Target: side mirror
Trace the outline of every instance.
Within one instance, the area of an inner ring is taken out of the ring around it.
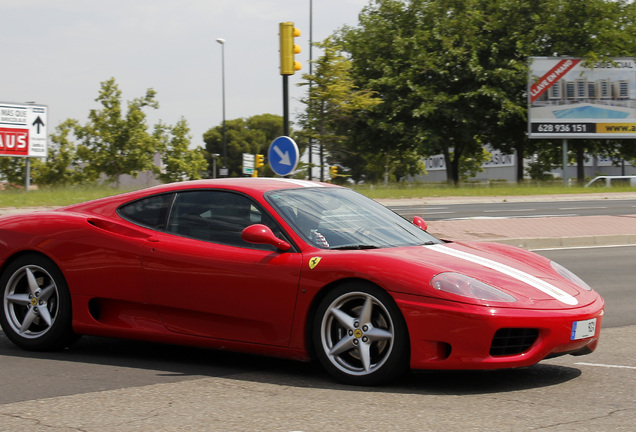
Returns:
[[[417,226],[421,229],[423,230],[427,230],[427,224],[424,219],[419,216],[415,216],[413,219],[413,224]]]
[[[282,251],[286,251],[290,249],[291,245],[283,240],[276,237],[270,228],[262,224],[255,224],[247,227],[242,231],[241,238],[247,242],[259,244],[270,244]]]

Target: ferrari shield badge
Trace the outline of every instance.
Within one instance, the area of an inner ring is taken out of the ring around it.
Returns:
[[[309,260],[309,265],[310,269],[313,269],[318,265],[322,258],[320,257],[314,257]]]

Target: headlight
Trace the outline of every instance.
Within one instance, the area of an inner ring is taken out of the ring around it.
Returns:
[[[517,302],[514,297],[500,290],[473,278],[457,273],[452,273],[448,272],[439,274],[433,277],[430,282],[432,287],[438,290],[457,295],[470,298],[488,301],[507,302]]]
[[[585,290],[590,291],[592,290],[590,286],[572,272],[561,265],[551,260],[551,265],[554,270],[560,275],[567,280],[575,284]]]

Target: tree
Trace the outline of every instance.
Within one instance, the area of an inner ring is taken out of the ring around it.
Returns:
[[[601,0],[577,0],[573,1],[553,0],[544,2],[542,19],[536,23],[530,34],[534,49],[529,52],[532,56],[565,56],[582,57],[589,66],[601,60],[605,61],[612,57],[632,56],[636,54],[636,40],[633,36],[636,29],[636,7],[632,2]],[[619,158],[624,157],[623,151],[628,148],[622,140],[579,140],[570,141],[568,161],[577,163],[577,179],[580,185],[585,182],[584,169],[585,155],[612,155]],[[546,165],[562,166],[562,141],[531,140],[528,144],[529,153],[539,155]]]
[[[242,153],[259,154],[266,154],[271,143],[275,138],[283,134],[283,121],[282,116],[271,114],[261,114],[246,119],[242,118],[226,121],[226,132],[227,160],[225,164],[229,172],[229,176],[235,177],[242,176]],[[203,136],[206,147],[209,174],[212,174],[212,154],[223,155],[222,124],[208,130]],[[267,166],[260,170],[258,174],[270,175],[274,173]],[[223,161],[217,160],[217,166],[223,166]]]
[[[85,176],[80,166],[74,141],[70,136],[79,125],[75,120],[67,119],[56,127],[56,132],[50,136],[50,143],[47,156],[45,160],[34,164],[33,179],[38,186],[55,186],[59,185],[63,186],[81,183],[85,180]]]
[[[301,100],[306,106],[306,110],[300,116],[299,123],[303,129],[302,134],[307,141],[318,142],[320,150],[320,166],[325,167],[325,150],[329,153],[330,164],[337,162],[347,165],[351,163],[349,156],[350,150],[344,145],[354,114],[366,110],[382,102],[369,90],[361,90],[356,87],[350,74],[351,62],[341,53],[341,47],[335,44],[331,38],[327,38],[323,43],[315,43],[316,46],[323,49],[324,53],[316,62],[316,72],[312,74],[304,74],[302,78],[306,81],[299,85],[305,85],[312,84],[309,89],[307,97]],[[320,180],[324,182],[324,169],[321,169]]]
[[[461,162],[481,152],[481,143],[488,143],[504,151],[516,148],[520,161],[529,146],[526,135],[528,56],[573,55],[593,60],[618,55],[630,55],[636,52],[634,35],[634,5],[622,0],[379,0],[369,4],[360,15],[360,27],[344,28],[338,36],[344,48],[351,56],[353,77],[361,88],[376,92],[383,102],[367,113],[367,118],[356,123],[363,133],[377,138],[372,145],[381,150],[389,143],[398,148],[416,149],[422,155],[445,154],[449,182],[458,183],[463,170]]]
[[[346,48],[351,52],[357,78],[361,80],[362,86],[377,91],[385,102],[373,114],[373,121],[368,122],[381,135],[389,135],[397,148],[416,149],[423,155],[443,154],[446,160],[449,182],[458,183],[460,176],[460,163],[466,156],[481,152],[481,143],[485,138],[482,125],[492,117],[500,104],[500,93],[494,91],[480,69],[479,58],[471,46],[478,37],[480,18],[473,16],[480,12],[475,6],[476,0],[455,1],[382,1],[368,7],[361,15],[361,28],[346,32]]]
[[[160,123],[154,126],[154,132],[149,134],[144,108],[158,108],[158,103],[155,99],[155,92],[149,88],[144,96],[128,102],[128,110],[124,114],[122,108],[121,93],[114,78],[101,83],[100,93],[96,101],[100,102],[102,110],[90,110],[88,122],[83,125],[72,119],[67,119],[56,128],[56,133],[51,135],[51,144],[46,160],[42,162],[34,161],[34,181],[42,186],[79,184],[88,181],[97,181],[103,174],[111,181],[117,183],[121,174],[135,175],[141,171],[149,170],[159,174],[159,168],[154,163],[156,153],[161,153],[164,170],[158,177],[163,181],[175,181],[199,178],[207,165],[201,148],[190,150],[190,130],[185,119],[180,119],[174,127]]]
[[[0,173],[3,179],[5,179],[10,187],[17,188],[21,188],[25,183],[25,169],[26,163],[24,157],[0,157]]]
[[[158,178],[163,182],[174,182],[188,180],[201,179],[201,173],[207,169],[207,162],[201,148],[193,149],[189,149],[191,138],[189,135],[190,130],[185,119],[181,118],[175,126],[171,127],[160,123],[155,126],[154,137],[162,143],[161,149],[163,169]]]
[[[102,174],[118,185],[120,175],[125,174],[136,176],[139,172],[148,170],[158,173],[158,169],[155,165],[153,159],[156,152],[160,150],[161,144],[157,137],[149,134],[144,108],[158,109],[158,103],[155,98],[156,92],[149,88],[145,95],[128,102],[127,112],[123,113],[121,98],[121,93],[113,77],[101,84],[101,89],[97,101],[102,105],[102,109],[89,111],[89,120],[84,126],[78,125],[74,130],[80,142],[77,152],[82,161],[86,164],[83,169],[89,179],[95,180]]]

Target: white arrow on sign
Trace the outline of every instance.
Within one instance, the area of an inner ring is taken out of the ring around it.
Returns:
[[[283,153],[278,146],[274,146],[273,149],[281,159],[279,164],[286,165],[291,165],[291,161],[289,156],[289,152],[287,151]]]

